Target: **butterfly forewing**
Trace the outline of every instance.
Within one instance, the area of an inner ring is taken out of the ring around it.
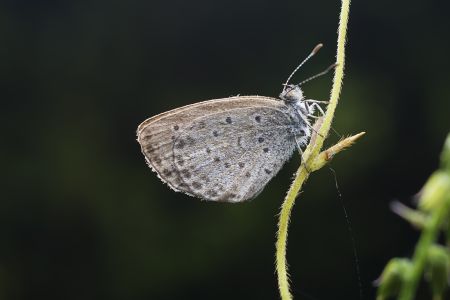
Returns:
[[[267,183],[280,169],[286,160],[291,156],[296,144],[291,130],[291,120],[282,101],[272,98],[253,96],[247,96],[206,101],[169,111],[144,121],[138,128],[138,140],[149,165],[158,173],[159,177],[175,190],[208,200],[216,201],[239,202],[255,197]]]

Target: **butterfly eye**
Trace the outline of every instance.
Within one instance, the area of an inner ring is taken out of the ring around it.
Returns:
[[[296,86],[291,84],[287,85],[286,93],[287,92],[288,93],[295,89]]]

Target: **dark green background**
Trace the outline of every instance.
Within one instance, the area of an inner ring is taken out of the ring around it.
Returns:
[[[256,200],[241,204],[206,203],[172,191],[147,168],[135,138],[135,128],[145,118],[170,109],[202,100],[239,94],[277,96],[285,79],[302,58],[320,41],[326,45],[294,78],[299,81],[320,71],[334,61],[339,1],[142,1],[65,1],[7,0],[0,3],[1,174],[0,231],[0,299],[278,299],[274,262],[277,213],[300,160],[296,154]],[[374,297],[373,283],[390,257],[411,255],[418,233],[388,209],[389,202],[396,199],[409,204],[438,163],[438,158],[444,139],[450,128],[449,81],[450,26],[448,1],[355,1],[351,8],[344,87],[333,127],[343,135],[367,131],[366,136],[351,149],[341,154],[332,162],[352,225],[350,234],[332,172],[326,167],[311,177],[294,207],[289,234],[288,259],[294,296],[298,299],[360,299],[351,238],[355,240],[365,300]],[[304,86],[306,97],[327,101],[331,84],[330,75]],[[340,138],[334,133],[328,141],[328,146]],[[429,299],[425,286],[423,299]]]

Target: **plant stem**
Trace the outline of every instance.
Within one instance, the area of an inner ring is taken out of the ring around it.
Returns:
[[[309,176],[309,172],[307,166],[314,163],[319,154],[323,144],[324,140],[328,135],[342,88],[342,82],[344,74],[346,36],[350,4],[350,0],[342,0],[339,23],[336,61],[338,65],[335,70],[329,105],[328,105],[319,133],[316,137],[307,147],[303,155],[304,161],[296,172],[296,176],[290,188],[282,205],[278,225],[276,248],[276,266],[278,278],[278,282],[281,299],[285,300],[292,299],[289,287],[286,256],[286,250],[288,230],[288,226],[291,212],[296,198],[303,184]]]
[[[314,160],[322,148],[324,140],[328,135],[342,88],[342,83],[344,75],[345,59],[345,51],[347,27],[349,15],[350,0],[342,0],[341,10],[339,20],[336,62],[338,64],[335,70],[330,99],[325,116],[324,115],[323,123],[318,132],[319,132],[315,141],[311,148],[311,156],[309,156],[310,161]]]
[[[405,280],[402,286],[399,296],[399,300],[412,300],[417,289],[417,286],[420,279],[426,263],[428,251],[437,238],[440,229],[450,209],[450,199],[447,198],[440,209],[435,209],[432,213],[422,232],[421,236],[417,244],[412,261],[412,268],[405,276]]]
[[[282,205],[278,225],[278,229],[276,247],[276,265],[278,277],[278,282],[281,299],[292,299],[289,289],[286,255],[286,250],[289,220],[293,205],[302,185],[306,180],[308,178],[309,174],[304,167],[300,167],[297,171],[295,179],[290,188]]]

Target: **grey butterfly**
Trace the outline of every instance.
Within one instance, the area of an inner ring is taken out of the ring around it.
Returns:
[[[320,43],[288,78],[279,99],[260,96],[238,96],[201,102],[174,109],[149,118],[139,125],[137,132],[137,138],[148,165],[158,174],[159,178],[173,189],[205,200],[231,202],[241,202],[256,197],[292,155],[295,149],[301,150],[311,136],[311,127],[310,119],[316,109],[322,110],[318,104],[319,101],[305,99],[299,85],[311,79],[324,74],[335,65],[297,85],[288,85],[289,80],[299,67],[320,49]]]

